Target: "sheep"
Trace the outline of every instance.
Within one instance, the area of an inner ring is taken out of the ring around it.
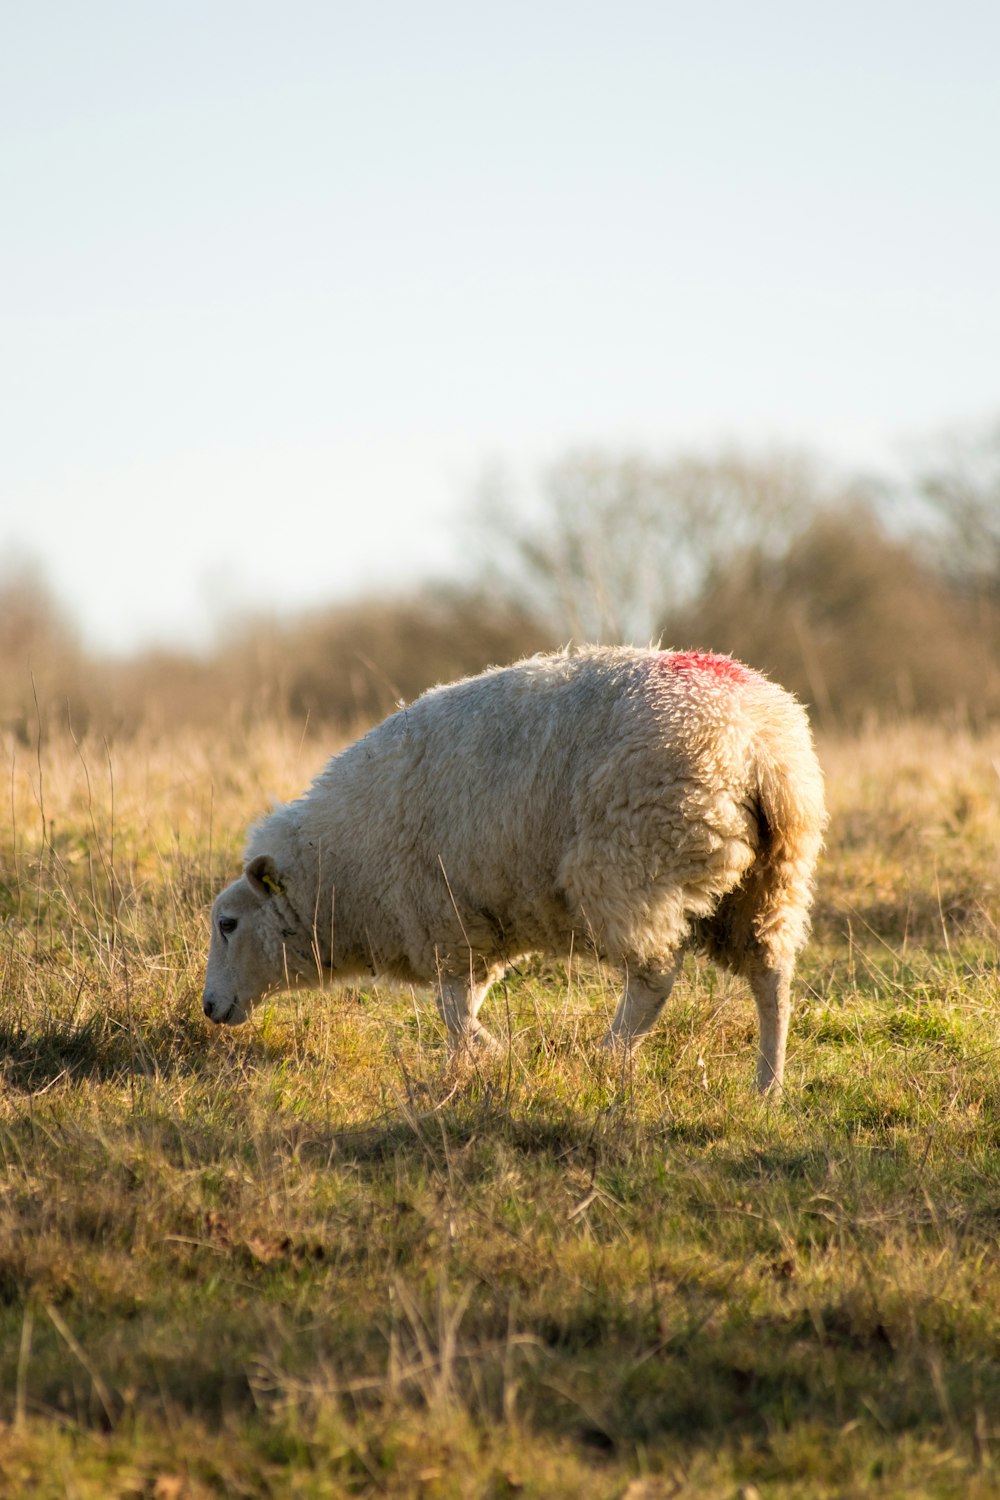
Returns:
[[[497,1046],[477,1017],[487,990],[513,960],[533,951],[559,958],[585,948],[622,972],[624,988],[603,1045],[630,1050],[650,1032],[670,993],[685,950],[692,947],[749,981],[759,1017],[756,1084],[764,1092],[782,1087],[794,961],[808,933],[813,877],[826,823],[822,780],[805,711],[789,693],[731,657],[693,651],[589,647],[537,656],[426,692],[331,759],[304,796],[273,811],[251,830],[244,873],[215,900],[203,1008],[211,1022],[230,1025],[245,1021],[255,1001],[278,990],[336,983],[367,973],[433,987],[452,1050]]]

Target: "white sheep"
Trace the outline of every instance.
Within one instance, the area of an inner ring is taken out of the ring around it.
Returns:
[[[273,991],[345,980],[366,973],[433,985],[452,1048],[494,1043],[476,1017],[488,988],[513,959],[532,951],[560,957],[586,948],[623,971],[624,989],[604,1045],[630,1048],[649,1032],[670,993],[685,948],[697,948],[750,982],[759,1017],[758,1087],[782,1085],[794,959],[807,934],[813,875],[826,821],[822,780],[804,710],[787,692],[731,658],[700,653],[593,647],[527,660],[427,692],[333,758],[303,797],[272,812],[252,830],[243,875],[216,898],[203,1004],[214,1023],[241,1023],[256,1000]]]

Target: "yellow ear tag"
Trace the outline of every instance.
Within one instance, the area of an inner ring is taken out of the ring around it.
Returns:
[[[274,894],[281,895],[285,894],[284,888],[271,877],[266,874],[260,877],[265,886]]]

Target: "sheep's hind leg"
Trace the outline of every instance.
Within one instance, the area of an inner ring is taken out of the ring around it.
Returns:
[[[781,1092],[791,1005],[790,997],[792,966],[773,966],[762,964],[750,971],[749,980],[758,1012],[759,1026],[759,1038],[756,1080],[760,1092]]]
[[[473,1050],[499,1051],[499,1044],[492,1035],[477,1019],[478,1011],[492,982],[492,978],[483,983],[472,983],[468,980],[442,977],[436,985],[435,994],[439,1012],[447,1029],[449,1049],[453,1055]]]
[[[670,968],[663,970],[638,970],[627,974],[625,988],[614,1017],[602,1044],[606,1049],[633,1048],[647,1035],[654,1025],[670,994],[682,961],[679,955]]]

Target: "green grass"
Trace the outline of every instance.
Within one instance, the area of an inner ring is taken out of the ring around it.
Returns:
[[[615,994],[600,973],[530,962],[489,1002],[492,1026],[512,1043],[498,1063],[454,1074],[427,997],[379,988],[281,999],[237,1032],[210,1031],[199,1012],[207,901],[234,866],[244,827],[269,797],[298,791],[325,753],[276,728],[244,747],[185,743],[124,747],[109,757],[58,745],[10,753],[10,821],[0,851],[0,1496],[437,1496],[986,1496],[1000,1492],[1000,1039],[996,953],[997,745],[917,730],[824,746],[834,817],[818,900],[816,936],[801,964],[784,1100],[765,1104],[752,1092],[754,1012],[742,988],[692,960],[649,1046],[625,1071],[604,1060],[597,1045]]]

